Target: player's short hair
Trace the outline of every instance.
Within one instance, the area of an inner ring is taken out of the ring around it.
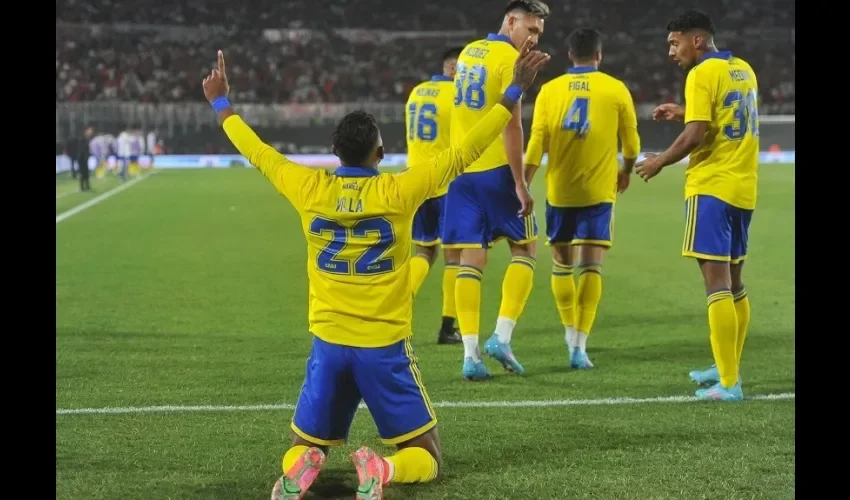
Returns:
[[[680,32],[684,33],[697,30],[704,31],[712,35],[715,35],[715,27],[713,22],[709,15],[702,11],[695,9],[691,9],[681,14],[672,20],[667,25],[668,32]]]
[[[360,165],[368,159],[378,140],[379,132],[378,126],[374,116],[362,110],[357,110],[345,116],[339,123],[332,134],[332,143],[338,156],[343,164],[354,165]]]
[[[547,4],[539,0],[511,0],[505,8],[505,14],[517,11],[545,20],[550,15],[550,10]]]
[[[461,53],[464,47],[454,47],[446,50],[443,54],[442,61],[446,61],[448,59],[457,59]]]
[[[568,37],[567,42],[569,51],[575,59],[582,60],[587,60],[592,59],[595,53],[602,48],[602,35],[598,30],[587,27],[575,29]]]

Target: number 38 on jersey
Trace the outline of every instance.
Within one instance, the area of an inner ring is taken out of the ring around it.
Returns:
[[[458,71],[455,78],[455,95],[454,102],[455,108],[464,105],[471,110],[481,110],[486,104],[486,97],[484,89],[487,77],[487,69],[482,65],[474,65],[470,67],[463,63],[458,63],[456,70]]]

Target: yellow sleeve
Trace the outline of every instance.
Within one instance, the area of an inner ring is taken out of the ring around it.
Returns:
[[[223,127],[226,134],[238,151],[274,185],[278,192],[285,196],[299,211],[303,204],[303,192],[315,185],[309,180],[314,177],[317,170],[294,163],[270,146],[264,143],[256,134],[239,116],[234,114],[224,120]]]
[[[640,151],[640,139],[637,130],[637,119],[635,106],[631,94],[625,84],[622,84],[620,113],[619,118],[618,135],[621,141],[623,157],[630,159],[637,158]]]
[[[500,94],[503,94],[513,80],[515,63],[519,52],[511,50],[510,51],[506,51],[499,68],[500,88]]]
[[[703,121],[710,122],[712,114],[712,97],[706,71],[700,71],[699,66],[690,71],[687,77],[685,87],[685,123],[696,121]]]
[[[445,188],[483,153],[499,136],[512,117],[512,113],[501,104],[497,104],[470,130],[458,146],[443,150],[436,158],[431,161],[431,165],[414,166],[396,176],[401,200],[411,211],[415,211],[426,199],[436,196],[438,191]]]
[[[533,113],[531,136],[528,144],[524,163],[538,167],[541,167],[542,158],[544,153],[548,151],[549,144],[548,129],[548,117],[546,112],[547,106],[546,99],[548,96],[547,87],[543,86],[535,102]]]

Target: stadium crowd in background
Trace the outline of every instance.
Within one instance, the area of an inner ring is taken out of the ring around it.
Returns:
[[[123,2],[104,0],[57,3],[56,101],[115,101],[167,102],[203,100],[196,83],[210,69],[196,63],[218,48],[228,48],[233,94],[241,102],[307,102],[404,101],[412,87],[440,69],[432,64],[448,44],[464,44],[486,32],[497,19],[474,15],[473,0],[454,0],[449,9],[430,3],[399,6],[389,0],[259,1],[241,4],[218,0],[195,3],[184,0],[161,5],[150,0]],[[565,36],[577,25],[593,24],[607,35],[604,70],[626,82],[637,104],[681,101],[683,78],[667,59],[663,32],[659,30],[658,20],[680,4],[674,0],[606,0],[604,4],[586,0],[553,4],[553,21],[541,41],[541,47],[554,57],[527,98],[532,101],[540,84],[560,74],[567,66]],[[718,42],[744,32],[751,36],[735,38],[735,53],[749,61],[760,76],[762,114],[792,114],[795,96],[794,1],[774,0],[740,5],[725,0],[712,7],[724,21]],[[386,32],[409,31],[402,39]],[[451,32],[437,37],[427,31]]]

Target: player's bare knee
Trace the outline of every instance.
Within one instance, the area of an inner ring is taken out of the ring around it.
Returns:
[[[447,248],[443,250],[444,258],[445,263],[450,263],[455,264],[460,263],[461,259],[461,251],[462,250],[458,249]]]
[[[426,246],[416,245],[416,254],[422,256],[428,260],[429,264],[433,265],[436,259],[437,253],[437,249],[436,245],[432,246]]]
[[[578,245],[575,251],[578,255],[578,260],[579,264],[596,264],[600,265],[603,263],[605,252],[608,248],[598,245]]]
[[[520,243],[509,242],[510,251],[513,257],[520,257],[518,256],[526,257],[535,258],[536,254],[536,241],[533,241],[525,243],[520,244]]]
[[[731,289],[732,287],[730,268],[729,262],[706,260],[699,259],[698,262],[703,275],[706,292],[710,292],[723,289]]]
[[[551,247],[554,262],[559,263],[557,264],[568,266],[573,265],[573,247],[570,245],[556,245]]]
[[[743,261],[735,264],[731,264],[730,267],[731,289],[734,291],[738,291],[744,288],[744,284],[742,275]]]
[[[487,262],[487,250],[482,248],[470,248],[468,249],[462,249],[460,259],[461,264],[475,267],[483,270]]]

